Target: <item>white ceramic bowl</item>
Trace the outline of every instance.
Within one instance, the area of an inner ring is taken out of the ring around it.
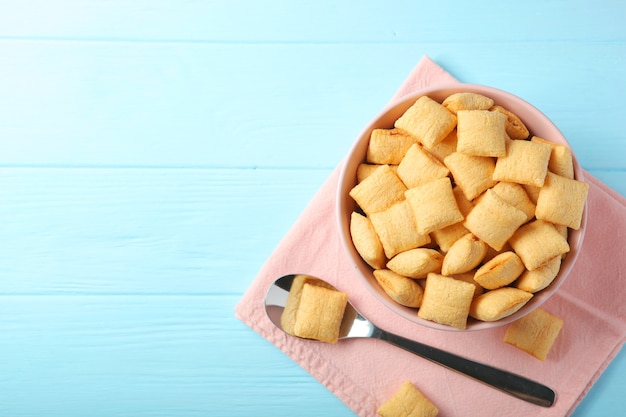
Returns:
[[[349,229],[351,213],[358,209],[353,199],[349,196],[349,192],[356,183],[357,166],[364,161],[371,132],[377,128],[392,128],[395,120],[401,115],[421,96],[426,95],[439,102],[451,94],[461,92],[475,92],[491,98],[498,104],[516,114],[524,123],[533,135],[571,147],[559,129],[540,111],[531,104],[512,94],[492,87],[470,84],[452,84],[424,89],[388,105],[384,110],[374,117],[357,138],[350,150],[340,174],[337,195],[337,203],[339,230],[347,255],[362,279],[362,283],[375,295],[377,300],[397,314],[409,320],[432,328],[455,331],[460,331],[458,329],[419,318],[416,309],[405,307],[391,300],[375,280],[372,269],[358,254],[352,242]],[[553,295],[563,283],[572,270],[581,247],[586,225],[587,209],[586,204],[580,229],[576,231],[570,230],[569,237],[570,251],[562,263],[559,274],[549,287],[539,292],[523,307],[514,314],[495,322],[484,322],[469,318],[466,331],[492,328],[509,323],[522,317],[538,307]],[[576,180],[584,180],[582,170],[573,154],[575,176]]]

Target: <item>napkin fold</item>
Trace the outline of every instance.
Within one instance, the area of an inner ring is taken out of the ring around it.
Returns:
[[[503,341],[506,326],[488,330],[458,333],[426,328],[396,316],[383,306],[361,285],[355,268],[350,265],[340,241],[337,223],[335,195],[341,165],[335,169],[267,260],[235,308],[235,316],[283,351],[331,391],[360,417],[375,417],[380,404],[389,398],[404,381],[410,380],[440,409],[440,416],[502,416],[504,410],[510,416],[568,416],[572,412],[623,345],[626,335],[626,306],[625,300],[626,258],[622,254],[626,235],[626,200],[588,173],[584,173],[589,184],[587,229],[581,252],[572,273],[552,298],[542,305],[545,310],[564,319],[564,326],[544,363]],[[351,339],[332,345],[287,336],[270,322],[264,311],[264,296],[271,283],[280,276],[292,273],[304,273],[322,277],[349,294],[350,300],[365,316],[388,331],[447,350],[471,359],[521,374],[551,387],[557,392],[557,400],[551,408],[544,408],[522,401],[381,341],[370,339]],[[457,81],[429,58],[423,57],[392,98],[398,98],[423,87]]]

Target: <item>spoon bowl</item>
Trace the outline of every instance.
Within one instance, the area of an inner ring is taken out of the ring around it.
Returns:
[[[545,407],[549,407],[554,403],[556,395],[552,389],[522,376],[456,355],[388,332],[378,327],[364,316],[348,301],[341,324],[339,334],[339,339],[358,338],[373,338],[383,340],[394,345],[447,368],[458,372],[522,400]],[[279,278],[269,287],[265,300],[265,310],[272,323],[282,330],[281,319],[294,279],[302,275],[290,274]],[[315,280],[329,287],[334,288],[328,283],[318,278],[308,275],[304,275],[310,280]]]

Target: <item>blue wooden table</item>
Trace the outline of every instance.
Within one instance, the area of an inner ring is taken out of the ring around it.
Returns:
[[[571,143],[583,167],[626,196],[626,78],[626,5],[620,0],[495,2],[320,1],[297,4],[291,1],[93,0],[4,0],[0,4],[0,416],[8,416],[351,416],[352,412],[294,362],[235,318],[233,309],[265,260],[345,153],[366,122],[383,107],[422,55],[428,55],[461,81],[491,85],[512,92],[535,104],[554,120]],[[626,353],[621,351],[577,409],[573,416],[620,415],[626,406]]]

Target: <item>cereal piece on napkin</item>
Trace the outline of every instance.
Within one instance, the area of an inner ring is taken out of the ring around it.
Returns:
[[[379,284],[388,296],[396,302],[404,306],[415,308],[420,306],[423,294],[423,289],[415,280],[401,275],[387,269],[380,269],[373,271],[373,274]]]
[[[531,141],[550,145],[552,150],[548,166],[549,171],[561,176],[572,179],[574,179],[574,173],[573,158],[570,149],[566,146],[561,144],[557,144],[541,138],[534,136]]]
[[[492,190],[487,190],[486,194],[478,202],[466,217],[464,224],[465,227],[490,246],[498,251],[502,249],[509,239],[526,220],[526,214],[505,201]]]
[[[347,303],[348,297],[347,293],[305,283],[302,289],[299,307],[296,316],[296,321],[294,327],[294,334],[299,337],[318,340],[329,343],[337,343],[341,324]]]
[[[517,253],[524,263],[526,269],[533,270],[542,266],[555,257],[569,252],[569,245],[566,238],[550,223],[540,220],[535,220],[520,227],[511,238],[509,242],[514,251]]]
[[[462,110],[457,113],[457,151],[465,154],[488,157],[500,157],[506,155],[506,142],[508,138],[505,130],[506,116],[500,113],[483,110]]]
[[[366,155],[366,161],[371,164],[383,164],[398,165],[410,147],[416,142],[416,138],[405,132],[399,129],[393,128],[391,129],[374,129],[371,134]]]
[[[532,185],[540,187],[543,186],[548,169],[548,165],[551,153],[551,147],[546,144],[522,140],[511,140],[507,142],[506,156],[502,156],[497,159],[493,175],[493,179],[497,181],[504,181]]]
[[[580,228],[584,208],[589,188],[589,184],[584,182],[560,176],[554,173],[548,172],[544,185],[540,190],[537,202],[536,215],[537,219],[543,220],[557,224],[566,226],[576,230]]]
[[[512,139],[525,139],[529,137],[529,132],[527,128],[518,116],[512,112],[499,105],[495,105],[489,110],[501,113],[505,115],[507,119],[506,121],[505,128],[507,135]]]
[[[394,126],[403,130],[415,136],[427,149],[431,148],[444,139],[456,126],[456,116],[439,103],[427,96],[422,96],[396,120]]]
[[[430,272],[440,272],[443,260],[443,255],[434,249],[424,248],[416,248],[399,253],[387,263],[387,268],[401,275],[412,278],[417,279],[425,278]]]
[[[404,199],[404,191],[406,191],[406,187],[388,165],[380,165],[373,173],[355,186],[350,190],[349,194],[356,202],[363,211],[368,215],[375,212],[384,210],[395,203]]]
[[[418,312],[418,316],[423,319],[450,326],[462,329],[466,329],[468,315],[475,291],[475,287],[473,284],[435,273],[430,273],[427,277],[424,293],[421,306]]]
[[[462,221],[464,218],[458,207],[453,191],[451,181],[449,177],[444,177],[407,190],[404,195],[409,202],[415,216],[418,232],[422,234],[427,234],[434,230],[443,228]]]
[[[497,182],[492,179],[495,166],[494,158],[469,155],[459,152],[454,152],[445,158],[444,162],[451,172],[454,178],[456,185],[461,189],[468,200],[473,200],[486,190],[494,186]]]
[[[429,243],[431,241],[429,234],[420,234],[417,230],[414,216],[408,201],[404,200],[395,204],[383,211],[373,213],[369,216],[372,224],[383,246],[385,256],[390,259],[400,252],[419,247]],[[375,269],[382,269],[380,266]]]
[[[350,230],[350,234],[355,247],[360,256],[364,259],[366,263],[375,269],[383,268],[387,260],[385,255],[384,248],[376,231],[369,218],[356,212],[351,213]]]
[[[475,298],[471,304],[469,315],[478,320],[490,322],[499,320],[503,318],[507,317],[516,312],[526,304],[534,295],[516,288],[510,287],[504,287],[489,291]]]
[[[449,169],[419,144],[414,144],[409,149],[404,157],[398,166],[398,176],[409,189],[419,185],[429,182],[433,180],[446,177],[449,173]]]
[[[415,387],[410,381],[406,381],[401,386],[393,395],[378,408],[378,414],[383,417],[436,417],[438,414],[438,408]]]
[[[461,92],[452,94],[443,100],[442,105],[456,115],[458,111],[465,110],[489,110],[494,104],[494,100],[481,94],[469,92]]]
[[[563,320],[555,316],[540,308],[537,309],[509,325],[504,337],[504,342],[512,345],[530,354],[540,360],[545,361],[549,352],[562,328],[563,324]]]

